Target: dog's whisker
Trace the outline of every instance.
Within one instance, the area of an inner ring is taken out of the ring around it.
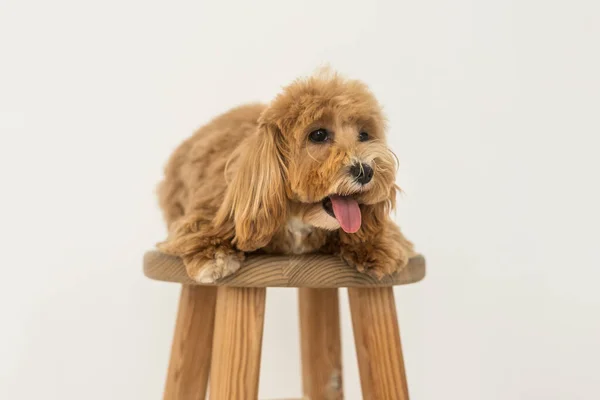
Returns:
[[[318,162],[318,160],[310,153],[309,148],[308,146],[305,148],[307,153],[312,160],[316,162]],[[306,143],[310,142],[309,141],[308,136],[306,139]]]
[[[398,157],[394,151],[390,149],[387,150],[393,155],[393,156],[395,160],[395,167],[396,171],[398,171],[400,162]]]

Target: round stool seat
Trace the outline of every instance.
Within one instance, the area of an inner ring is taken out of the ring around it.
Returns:
[[[359,287],[383,287],[415,283],[425,278],[425,260],[423,256],[419,255],[412,257],[406,267],[395,274],[378,279],[365,273],[359,272],[346,264],[338,257],[332,255],[312,254],[288,256],[256,254],[248,256],[239,271],[209,286],[252,287],[297,287],[320,288]],[[150,251],[144,255],[144,274],[148,277],[155,280],[181,283],[187,285],[199,285],[189,277],[181,259],[156,251]]]

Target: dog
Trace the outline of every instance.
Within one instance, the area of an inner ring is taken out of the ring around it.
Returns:
[[[395,206],[398,188],[396,181],[397,159],[386,143],[386,122],[380,104],[364,83],[342,77],[335,73],[319,73],[290,83],[269,105],[251,104],[237,107],[215,118],[177,148],[166,165],[164,180],[158,186],[158,196],[169,230],[168,238],[158,245],[159,250],[182,258],[189,276],[199,283],[210,284],[237,271],[242,265],[246,254],[252,252],[283,254],[299,254],[315,252],[338,255],[351,266],[380,278],[404,268],[414,253],[413,247],[388,215]]]

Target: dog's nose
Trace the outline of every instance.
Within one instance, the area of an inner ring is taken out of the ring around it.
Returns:
[[[365,185],[371,181],[374,173],[373,169],[367,164],[354,164],[350,169],[350,173],[359,184]]]

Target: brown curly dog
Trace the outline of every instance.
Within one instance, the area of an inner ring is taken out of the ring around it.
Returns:
[[[190,277],[201,283],[211,283],[240,269],[245,253],[259,250],[270,253],[289,254],[321,252],[339,255],[350,265],[379,277],[404,267],[413,253],[412,247],[388,215],[394,206],[397,189],[395,182],[396,158],[386,145],[385,122],[380,106],[365,84],[355,80],[347,80],[335,74],[319,74],[292,83],[268,105],[256,104],[238,107],[216,118],[200,129],[174,152],[166,168],[165,177],[159,188],[159,198],[169,229],[169,237],[158,247],[164,252],[182,257]]]

